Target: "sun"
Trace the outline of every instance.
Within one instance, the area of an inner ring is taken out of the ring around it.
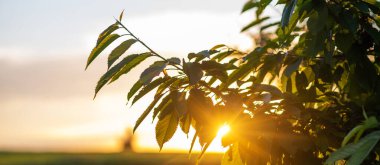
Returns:
[[[222,126],[221,126],[218,131],[217,135],[218,137],[222,137],[227,134],[230,130],[230,126],[226,124]]]

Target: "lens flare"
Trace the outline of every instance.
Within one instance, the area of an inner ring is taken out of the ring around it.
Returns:
[[[220,137],[222,137],[227,134],[230,130],[230,126],[228,125],[223,125],[223,126],[219,128],[218,135]]]

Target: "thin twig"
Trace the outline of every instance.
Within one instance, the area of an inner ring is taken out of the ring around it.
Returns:
[[[146,48],[154,55],[167,62],[169,62],[168,60],[156,52],[147,45],[141,40],[137,37],[125,26],[117,19],[115,17],[115,19],[119,25],[127,31],[129,35],[135,39]],[[179,70],[181,70],[181,68],[177,67],[179,66],[174,65],[173,66]]]

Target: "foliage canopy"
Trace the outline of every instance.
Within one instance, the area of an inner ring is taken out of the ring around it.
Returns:
[[[217,45],[208,50],[204,50],[197,53],[189,53],[187,59],[165,58],[153,50],[126,28],[121,22],[121,17],[100,34],[97,42],[88,59],[86,67],[107,47],[115,40],[125,40],[110,53],[108,60],[108,70],[100,79],[96,87],[95,94],[107,83],[111,83],[147,59],[156,57],[156,61],[143,71],[139,79],[130,90],[127,98],[134,103],[150,92],[155,92],[154,99],[137,121],[134,130],[153,112],[153,119],[159,118],[156,127],[156,139],[161,149],[179,129],[188,135],[190,127],[196,130],[190,150],[197,138],[200,142],[203,154],[215,137],[220,126],[227,123],[231,128],[231,133],[223,137],[222,145],[230,148],[223,162],[240,160],[246,164],[305,164],[332,164],[338,161],[344,161],[348,164],[375,164],[379,162],[380,147],[376,144],[380,138],[378,118],[380,117],[380,37],[379,27],[380,23],[380,3],[375,0],[250,0],[244,6],[241,12],[254,11],[256,18],[241,30],[245,31],[253,27],[259,27],[260,43],[248,54],[224,45]],[[270,5],[284,5],[280,21],[262,14]],[[120,57],[134,44],[141,44],[147,48],[147,52]],[[114,33],[118,29],[122,29],[125,33]]]

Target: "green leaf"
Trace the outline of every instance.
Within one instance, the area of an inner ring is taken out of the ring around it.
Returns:
[[[265,17],[263,18],[254,20],[254,21],[242,28],[241,32],[243,32],[254,26],[255,26],[263,22],[264,21],[269,19],[271,17]]]
[[[215,61],[203,61],[201,65],[201,68],[206,71],[206,75],[210,75],[215,77],[219,79],[220,81],[224,82],[226,81],[228,77],[227,73],[227,69],[226,69],[225,65],[222,64]]]
[[[188,77],[189,79],[189,83],[190,85],[194,85],[198,83],[198,82],[203,76],[203,72],[199,63],[193,62],[189,62],[187,63],[183,61],[183,69],[185,73]]]
[[[241,12],[242,13],[251,9],[259,5],[258,4],[257,2],[254,2],[250,0],[251,1],[249,1],[245,3]]]
[[[341,12],[339,17],[341,18],[339,19],[341,24],[342,25],[348,29],[349,29],[352,34],[355,34],[359,26],[359,22],[358,24],[357,19],[354,14],[351,13],[351,11],[345,10],[342,11],[344,12]]]
[[[363,125],[359,125],[355,127],[344,137],[344,138],[341,145],[342,147],[346,145],[350,140],[350,138],[351,140],[353,136],[362,129],[363,129]]]
[[[165,78],[159,77],[161,78],[158,78],[142,88],[139,93],[135,96],[132,102],[132,104],[133,104],[148,93],[158,86],[163,83],[169,79],[168,77],[163,77]]]
[[[317,34],[322,30],[325,28],[328,18],[328,11],[327,7],[323,6],[325,7],[319,7],[315,13],[310,16],[308,21],[307,22],[307,26],[309,30],[312,34]]]
[[[157,61],[151,65],[141,73],[140,77],[140,81],[145,85],[149,84],[152,80],[152,79],[160,74],[167,65],[168,63],[164,61]]]
[[[252,66],[252,64],[254,61],[255,60],[251,60],[246,63],[241,65],[240,66],[240,67],[232,72],[229,76],[229,77],[226,83],[222,84],[224,85],[223,88],[227,87],[231,84],[237,80],[250,73],[250,71],[254,69]]]
[[[186,92],[179,92],[176,90],[174,91],[172,91],[172,98],[175,110],[178,112],[179,116],[180,117],[181,117],[186,113],[187,113],[186,96]]]
[[[171,85],[175,82],[180,80],[180,79],[173,77],[172,76],[169,80],[164,82],[158,87],[157,92],[157,93],[161,93]]]
[[[191,154],[192,150],[196,140],[198,133],[199,132],[195,132],[195,133],[192,139],[191,145],[189,150],[189,154]]]
[[[113,24],[108,27],[103,31],[102,31],[98,37],[98,39],[96,45],[97,47],[105,38],[116,30],[120,28],[119,27],[117,23],[115,23]]]
[[[124,67],[118,72],[113,76],[110,82],[111,83],[118,79],[121,75],[126,74],[132,69],[143,61],[147,58],[151,56],[151,54],[149,53],[142,53],[144,54],[140,54],[136,55],[136,57],[129,61],[126,61],[126,63]],[[129,56],[125,57],[128,58],[128,57]],[[133,55],[128,55],[131,56]],[[135,56],[134,54],[133,56]]]
[[[176,57],[173,57],[168,59],[169,63],[169,64],[176,65],[180,65],[181,64],[181,60],[180,59]]]
[[[282,15],[281,21],[281,25],[283,29],[287,26],[288,26],[290,18],[294,10],[296,3],[297,5],[297,0],[290,0],[290,2],[288,2],[284,8]]]
[[[162,148],[164,144],[165,143],[172,138],[172,137],[176,131],[179,119],[178,120],[178,115],[176,111],[173,111],[167,115],[163,118],[159,120],[157,124],[155,129],[156,131],[156,139],[161,151]]]
[[[124,10],[120,13],[119,17],[119,21],[122,21],[123,15],[125,10]]]
[[[352,44],[353,44],[354,40],[353,35],[349,33],[336,33],[335,38],[335,42],[337,47],[344,52],[346,52],[350,49]]]
[[[293,72],[297,70],[298,70],[299,67],[301,63],[302,59],[300,58],[299,58],[291,64],[288,65],[284,71],[284,75],[288,77],[290,77]]]
[[[369,140],[360,147],[350,158],[347,162],[347,165],[358,165],[362,164],[362,163],[369,154],[371,152],[378,142],[380,137],[376,137],[370,140]]]
[[[100,43],[93,48],[88,58],[86,68],[87,70],[87,68],[96,57],[107,47],[114,41],[121,36],[117,34],[112,34],[110,35],[109,35],[100,42],[102,43]]]
[[[220,61],[231,55],[235,53],[235,51],[229,50],[228,51],[224,51],[216,54],[216,55],[211,58],[211,60],[216,60]]]
[[[110,68],[115,61],[131,47],[136,41],[135,39],[130,39],[128,40],[127,40],[123,42],[112,51],[108,57],[108,68]]]
[[[164,98],[162,100],[158,106],[154,109],[153,116],[153,120],[155,119],[158,114],[169,106],[172,102],[172,98],[170,94],[168,95]]]
[[[351,157],[346,164],[351,165],[357,165],[361,164],[363,160],[367,157],[369,153],[377,143],[380,138],[380,131],[374,131],[366,136],[356,143],[351,143],[339,149],[332,153],[326,161],[326,164],[334,164],[334,162],[350,157]]]
[[[299,92],[303,92],[307,90],[306,89],[309,83],[306,76],[304,72],[298,73],[297,71],[296,74],[296,79],[295,79],[297,91]]]
[[[127,100],[129,100],[133,97],[134,93],[135,95],[136,93],[140,88],[141,90],[142,85],[143,86],[141,82],[139,80],[135,82],[135,83],[129,91],[128,93]]]
[[[138,119],[136,122],[135,126],[134,127],[133,132],[135,132],[135,131],[141,123],[147,116],[149,114],[156,104],[160,99],[162,96],[162,94],[156,97],[154,97],[154,99],[151,103],[143,113]]]
[[[279,25],[281,23],[279,22],[273,22],[275,23],[271,23],[267,25],[265,25],[260,28],[260,32],[261,32],[268,28]]]
[[[220,48],[227,47],[225,44],[219,44],[214,46],[209,50],[211,51],[215,51]]]
[[[116,65],[112,67],[100,78],[95,89],[95,94],[94,99],[96,96],[96,95],[101,88],[108,82],[111,80],[112,83],[111,77],[113,80],[115,76],[118,76],[122,74],[122,73],[126,73],[145,59],[151,55],[149,54],[142,55],[136,54],[133,55],[130,55],[126,57],[120,62]]]
[[[189,113],[187,113],[181,118],[180,122],[180,126],[182,130],[185,134],[188,134],[189,132],[192,120],[192,119]]]
[[[263,84],[253,84],[251,88],[252,90],[252,92],[260,92],[260,93],[265,91],[270,93],[274,96],[278,97],[282,97],[282,93],[281,90],[280,90],[276,87],[271,85]]]

